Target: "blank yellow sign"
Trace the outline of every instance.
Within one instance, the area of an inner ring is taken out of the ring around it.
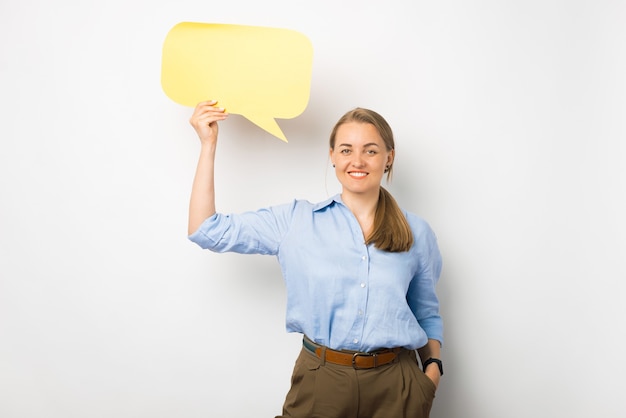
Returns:
[[[238,25],[184,22],[178,24],[171,29],[164,42],[162,60],[161,84],[166,95],[177,103],[192,107],[204,100],[215,100],[230,113],[241,115],[268,132],[286,142],[286,138],[274,119],[291,119],[301,114],[308,104],[311,80],[313,52],[312,44],[305,35],[292,30]]]

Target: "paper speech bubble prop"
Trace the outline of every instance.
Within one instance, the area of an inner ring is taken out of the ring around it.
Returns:
[[[238,25],[183,22],[174,26],[166,37],[163,48],[161,82],[163,90],[169,98],[180,104],[192,107],[204,100],[219,100],[219,106],[225,108],[229,113],[241,115],[268,132],[286,142],[286,138],[274,119],[291,119],[301,114],[307,106],[310,91],[313,51],[311,43],[304,35],[292,30]]]

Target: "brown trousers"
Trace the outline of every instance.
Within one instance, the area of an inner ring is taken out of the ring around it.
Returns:
[[[416,357],[415,351],[403,350],[394,362],[376,368],[356,370],[352,367],[325,363],[304,347],[296,361],[292,377],[291,388],[286,397],[282,415],[275,418],[428,418],[435,395],[436,388],[434,384],[420,369]]]

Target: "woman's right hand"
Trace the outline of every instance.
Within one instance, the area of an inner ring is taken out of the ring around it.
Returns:
[[[218,101],[213,100],[198,103],[189,121],[197,133],[201,142],[203,143],[214,143],[217,141],[218,131],[218,126],[217,122],[226,119],[228,115],[223,108],[217,107]]]

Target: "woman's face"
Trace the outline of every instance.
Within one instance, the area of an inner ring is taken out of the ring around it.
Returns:
[[[368,123],[354,122],[348,122],[339,126],[336,133],[334,149],[330,149],[330,157],[335,169],[336,175],[343,188],[344,193],[360,194],[377,193],[386,167],[392,165],[394,154],[393,150],[388,151],[380,135],[374,125]]]

